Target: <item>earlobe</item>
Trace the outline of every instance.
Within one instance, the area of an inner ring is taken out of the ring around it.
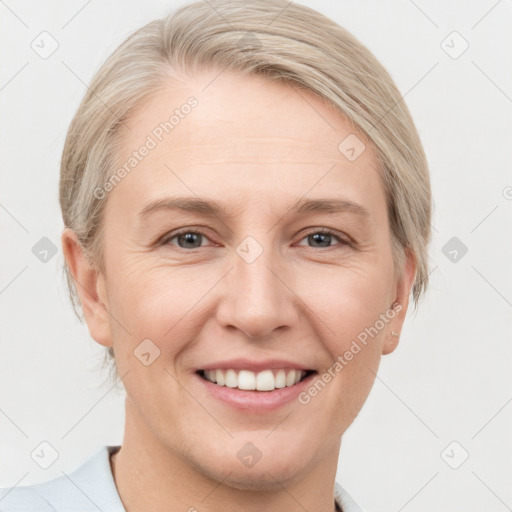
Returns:
[[[78,240],[75,232],[69,228],[65,228],[61,237],[63,252],[66,262],[71,273],[77,290],[82,308],[88,327],[91,337],[100,344],[108,347],[112,347],[112,339],[110,327],[110,317],[108,311],[108,305],[106,300],[104,276],[93,266],[86,256]]]
[[[397,282],[395,298],[392,307],[395,312],[394,316],[388,327],[382,347],[382,354],[385,355],[394,351],[398,345],[400,335],[407,312],[410,296],[416,275],[417,263],[413,253],[407,247],[405,250],[406,260],[403,272]]]
[[[392,331],[388,333],[387,337],[384,342],[383,346],[382,355],[386,355],[394,351],[396,348],[398,344],[399,340],[399,333],[395,331]]]

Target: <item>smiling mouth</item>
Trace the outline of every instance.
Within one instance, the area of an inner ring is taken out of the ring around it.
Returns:
[[[223,369],[209,370],[198,370],[196,373],[204,379],[216,385],[243,390],[259,391],[263,392],[293,386],[317,372],[313,370],[300,370],[298,369],[285,368],[281,369],[271,369],[255,372],[248,370]]]

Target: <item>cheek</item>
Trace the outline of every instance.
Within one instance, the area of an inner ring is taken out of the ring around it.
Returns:
[[[110,278],[112,295],[111,307],[138,331],[152,326],[153,332],[157,327],[164,329],[160,323],[168,321],[171,325],[173,319],[183,311],[187,297],[193,295],[193,291],[197,285],[197,272],[188,272],[186,279],[182,269],[157,261],[150,254],[125,252],[120,254],[116,260],[116,264],[111,266],[111,274]],[[154,324],[158,319],[159,325]]]
[[[367,266],[355,269],[340,269],[329,276],[329,281],[325,282],[322,306],[325,316],[331,324],[332,335],[331,340],[338,351],[345,348],[346,343],[356,338],[362,332],[374,324],[391,306],[393,302],[393,277],[390,269]]]
[[[332,276],[328,289],[329,293],[325,295],[322,305],[322,317],[329,328],[323,340],[324,346],[329,355],[329,360],[319,373],[319,379],[326,383],[325,388],[320,385],[316,386],[330,403],[339,404],[331,409],[331,420],[347,426],[357,414],[365,401],[372,387],[382,354],[382,344],[387,331],[386,326],[391,317],[385,314],[390,311],[392,301],[393,279],[391,273],[367,268],[354,272],[340,272],[336,280],[336,274]],[[314,407],[320,406],[321,398]]]
[[[112,276],[113,290],[110,310],[115,321],[111,322],[114,333],[114,342],[117,346],[116,355],[119,359],[123,358],[125,365],[138,367],[138,363],[133,356],[134,352],[142,350],[145,342],[150,352],[160,353],[163,357],[158,357],[150,367],[161,370],[170,365],[171,372],[183,348],[189,348],[198,338],[204,321],[206,301],[200,300],[216,282],[215,276],[209,277],[202,272],[162,265],[148,266],[146,256],[132,258],[128,265],[117,267]]]

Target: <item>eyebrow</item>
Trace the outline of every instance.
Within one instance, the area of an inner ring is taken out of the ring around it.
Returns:
[[[139,217],[145,218],[158,211],[167,211],[178,210],[212,216],[230,217],[227,210],[224,206],[216,201],[198,198],[186,197],[171,197],[156,200],[148,204],[139,212]],[[294,204],[287,212],[291,210],[300,215],[306,215],[312,213],[330,213],[330,214],[347,212],[356,214],[365,217],[369,217],[370,213],[367,209],[360,205],[351,201],[340,199],[328,199],[321,198],[317,199],[303,199]]]

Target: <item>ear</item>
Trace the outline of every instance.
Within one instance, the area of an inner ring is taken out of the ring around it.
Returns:
[[[411,250],[406,247],[405,252],[406,260],[403,273],[398,280],[396,286],[395,298],[392,306],[395,314],[388,324],[382,348],[382,354],[385,355],[394,351],[397,347],[400,335],[406,315],[409,303],[409,299],[416,274],[417,266],[417,262]]]
[[[113,345],[110,324],[110,316],[108,312],[108,304],[104,276],[93,266],[84,253],[75,232],[69,228],[65,228],[61,236],[63,252],[66,262],[74,280],[91,337],[97,342],[109,348]]]

